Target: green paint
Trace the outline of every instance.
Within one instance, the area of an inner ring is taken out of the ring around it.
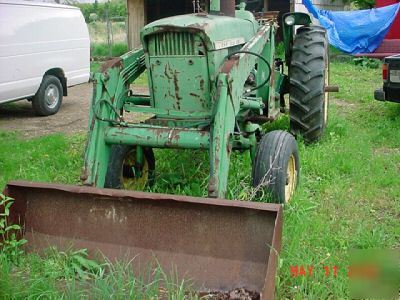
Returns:
[[[164,56],[160,57],[158,56],[150,58],[150,78],[152,81],[152,88],[151,97],[155,104],[154,107],[158,109],[175,110],[189,113],[198,112],[210,112],[211,108],[211,98],[209,93],[210,83],[208,76],[207,58],[204,54],[200,56],[180,56],[172,57]],[[163,101],[156,101],[161,98]]]
[[[106,144],[117,144],[138,145],[159,148],[176,148],[199,149],[208,149],[210,142],[210,135],[208,132],[191,129],[182,130],[157,126],[145,125],[137,124],[136,126],[128,127],[109,127],[104,134],[104,140]]]
[[[259,25],[252,13],[245,11],[245,5],[241,5],[235,17],[194,14],[162,19],[147,25],[141,30],[142,49],[132,51],[120,57],[120,61],[111,65],[102,73],[94,74],[94,89],[89,122],[89,134],[85,158],[84,184],[103,187],[108,165],[111,145],[122,144],[138,146],[138,164],[142,161],[142,147],[202,149],[209,151],[210,165],[209,196],[213,197],[224,198],[227,188],[231,152],[235,150],[249,150],[253,162],[260,130],[260,126],[247,120],[253,116],[276,117],[280,111],[280,96],[286,92],[284,88],[287,78],[281,71],[275,69],[275,45],[274,41],[276,26],[273,24]],[[129,86],[147,69],[150,96],[130,95]],[[254,71],[257,64],[256,85],[260,85],[270,75],[271,80],[254,92],[244,92],[244,86],[249,74]],[[141,114],[150,114],[152,117],[143,122],[128,123],[123,116],[130,113]],[[271,67],[251,53],[230,54],[240,50],[255,53],[266,59]],[[211,1],[211,9],[219,10],[220,1]],[[284,27],[286,33],[293,29]]]
[[[219,12],[220,10],[220,0],[210,0],[210,11],[212,11]]]
[[[290,62],[291,60],[291,49],[293,44],[294,30],[294,26],[297,25],[308,25],[312,23],[311,17],[308,14],[300,12],[291,12],[283,15],[282,19],[283,33],[283,39],[285,50],[285,57],[286,63]],[[286,24],[285,20],[288,16],[292,16],[295,20],[294,24],[290,25]]]

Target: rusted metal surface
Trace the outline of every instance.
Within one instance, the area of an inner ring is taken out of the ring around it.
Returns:
[[[324,92],[339,92],[339,86],[335,85],[329,85],[325,86],[324,90],[326,91]]]
[[[15,199],[11,214],[12,222],[24,225],[23,235],[28,241],[28,251],[40,251],[50,246],[55,246],[62,250],[70,247],[79,248],[87,248],[91,256],[99,256],[100,252],[111,260],[132,260],[132,266],[138,273],[156,259],[167,274],[176,269],[179,277],[192,280],[194,286],[199,292],[216,291],[226,292],[239,288],[261,293],[261,299],[273,299],[277,258],[281,245],[282,219],[282,210],[280,205],[216,199],[199,198],[170,195],[75,186],[21,182],[11,182],[6,186],[5,194]]]
[[[210,133],[205,130],[190,129],[161,127],[144,127],[139,125],[135,126],[128,127],[130,128],[114,127],[109,128],[105,134],[105,141],[110,144],[121,143],[119,144],[140,145],[157,148],[174,148],[197,149],[207,149],[210,144]]]
[[[220,0],[220,11],[223,15],[228,16],[234,17],[235,15],[235,1],[233,0]]]
[[[279,11],[267,11],[263,12],[260,12],[254,13],[256,20],[262,22],[263,24],[271,22],[277,22],[279,14]]]
[[[118,67],[116,68],[122,67],[122,59],[119,57],[118,57],[108,60],[101,65],[100,70],[101,72],[105,72],[108,68]]]
[[[277,118],[265,116],[263,115],[261,116],[257,115],[253,115],[255,116],[250,116],[246,118],[246,121],[255,122],[253,123],[261,124],[274,121]]]

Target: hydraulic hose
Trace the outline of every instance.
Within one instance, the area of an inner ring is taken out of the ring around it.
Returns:
[[[269,71],[268,76],[262,83],[257,86],[250,89],[245,92],[248,93],[256,90],[262,87],[268,83],[271,77],[271,74],[272,72],[270,64],[264,57],[257,53],[250,51],[243,50],[239,50],[229,54],[227,57],[229,59],[233,56],[240,53],[253,55],[257,57],[263,61],[268,67]]]

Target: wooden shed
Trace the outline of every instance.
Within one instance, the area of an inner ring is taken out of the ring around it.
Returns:
[[[128,40],[129,48],[132,49],[140,46],[140,29],[145,25],[155,20],[162,18],[181,14],[192,13],[193,11],[193,4],[192,0],[172,0],[168,1],[158,0],[127,0],[128,24]]]
[[[193,0],[171,0],[167,1],[159,0],[127,0],[128,22],[128,40],[129,48],[132,49],[140,46],[140,29],[145,25],[155,20],[162,18],[181,14],[192,13],[193,11]],[[248,10],[261,11],[263,7],[268,7],[268,10],[279,11],[290,11],[290,4],[289,0],[260,0],[248,7]],[[202,5],[208,7],[208,1],[201,0]]]
[[[130,50],[140,46],[140,29],[145,25],[155,20],[166,17],[193,12],[193,0],[188,0],[127,0],[128,22],[128,42]],[[259,0],[257,1],[252,1],[252,4],[248,5],[247,9],[251,11],[259,12],[263,10],[274,11],[279,11],[283,13],[291,11],[301,11],[305,10],[305,6],[301,4],[301,0]],[[332,10],[339,10],[344,8],[342,0],[337,0],[333,2],[330,0],[313,0],[317,7]],[[202,0],[200,1],[203,5],[208,7],[208,0]]]
[[[334,0],[336,1],[328,0],[312,0],[312,2],[316,8],[327,10],[335,11],[339,11],[346,10],[346,7],[343,0]],[[290,0],[291,4],[291,10],[294,11],[308,12],[306,8],[302,3],[302,0]]]

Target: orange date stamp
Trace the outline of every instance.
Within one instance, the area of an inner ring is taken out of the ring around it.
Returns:
[[[361,265],[351,265],[346,268],[340,269],[335,265],[326,265],[317,267],[312,265],[310,266],[300,265],[296,265],[290,266],[290,276],[294,278],[299,277],[313,277],[317,273],[323,273],[327,277],[332,277],[345,276],[349,278],[356,278],[373,279],[379,277],[379,270],[376,265],[372,264],[365,264]]]
[[[398,299],[400,282],[400,251],[397,249],[388,249],[384,250],[378,249],[355,249],[350,251],[347,265],[340,265],[333,263],[329,263],[323,261],[314,265],[290,265],[287,271],[294,280],[299,279],[303,281],[302,279],[310,280],[310,282],[323,281],[325,277],[328,281],[345,279],[348,283],[349,298],[354,299],[373,299],[377,298],[382,299]]]

